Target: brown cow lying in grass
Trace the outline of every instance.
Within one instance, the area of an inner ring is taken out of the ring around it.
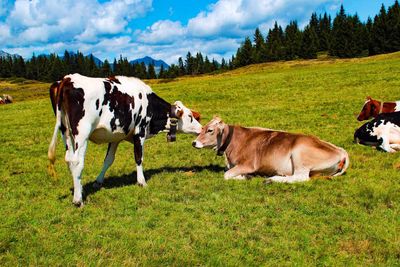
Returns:
[[[193,143],[194,148],[212,148],[216,149],[218,155],[225,155],[228,170],[224,175],[224,179],[245,179],[248,174],[256,174],[269,176],[268,182],[283,182],[290,183],[310,180],[310,176],[335,176],[342,175],[348,167],[349,163],[349,157],[345,150],[327,142],[321,140],[316,137],[261,128],[247,128],[239,126],[233,126],[226,124],[218,117],[214,117],[208,124],[204,126],[201,133]]]

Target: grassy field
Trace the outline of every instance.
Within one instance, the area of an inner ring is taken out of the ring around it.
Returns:
[[[366,147],[353,144],[353,131],[362,124],[355,119],[367,95],[386,100],[400,100],[400,53],[367,58],[347,60],[297,61],[256,65],[217,75],[180,79],[168,82],[152,82],[153,90],[168,101],[180,100],[188,106],[201,112],[204,124],[216,113],[229,123],[247,126],[258,126],[316,135],[349,151],[351,165],[346,175],[331,180],[317,179],[299,184],[264,184],[262,176],[245,181],[223,181],[223,159],[210,150],[196,150],[190,146],[194,136],[178,135],[176,143],[168,144],[164,133],[146,142],[144,167],[149,186],[143,189],[135,185],[136,175],[132,145],[125,143],[120,145],[115,162],[106,175],[105,187],[98,191],[92,189],[92,183],[100,170],[107,146],[90,144],[86,157],[83,181],[85,194],[85,208],[79,209],[72,205],[72,180],[64,160],[64,150],[60,137],[57,146],[56,179],[47,175],[47,151],[55,121],[47,93],[48,84],[6,80],[0,81],[0,93],[15,94],[16,104],[0,106],[0,266],[31,265],[102,265],[106,266],[135,265],[161,266],[166,265],[256,266],[311,265],[346,266],[376,265],[400,266],[400,159],[398,154],[388,154]]]

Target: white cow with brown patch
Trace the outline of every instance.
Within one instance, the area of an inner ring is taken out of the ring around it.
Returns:
[[[198,121],[200,114],[189,109],[179,101],[171,104],[159,97],[144,83],[137,78],[120,76],[105,78],[95,78],[83,76],[79,74],[72,74],[64,77],[62,81],[56,82],[50,87],[50,97],[56,118],[52,140],[49,146],[48,155],[50,162],[49,169],[51,174],[55,173],[54,169],[57,135],[60,130],[66,148],[65,159],[72,174],[74,185],[73,203],[81,207],[83,203],[81,179],[86,151],[89,140],[97,144],[108,143],[108,148],[102,169],[96,180],[96,187],[100,187],[103,183],[105,173],[114,161],[117,148],[120,142],[127,141],[133,143],[137,174],[137,183],[142,186],[147,185],[144,175],[143,166],[144,144],[145,140],[161,132],[166,131],[168,140],[174,141],[176,132],[180,132],[192,134],[198,134],[201,130],[201,125]]]
[[[271,177],[266,181],[273,182],[284,182],[289,183],[307,181],[312,176],[336,176],[341,175],[345,172],[349,165],[349,157],[347,152],[341,148],[312,136],[291,133],[261,128],[247,128],[239,126],[234,126],[226,124],[218,117],[214,117],[202,130],[200,134],[193,143],[194,148],[214,148],[218,155],[225,155],[228,170],[224,175],[224,179],[245,179],[247,175],[253,174],[264,175]]]

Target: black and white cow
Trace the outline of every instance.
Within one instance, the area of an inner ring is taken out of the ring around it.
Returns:
[[[365,145],[374,146],[387,152],[395,152],[400,150],[400,112],[394,112],[390,113],[384,113],[380,114],[374,119],[362,125],[354,134],[354,142]]]
[[[65,159],[72,174],[74,185],[73,203],[79,206],[83,205],[82,196],[81,174],[84,167],[84,160],[88,139],[98,144],[103,143],[109,143],[103,167],[96,180],[96,184],[100,187],[103,182],[105,173],[113,162],[118,145],[121,141],[125,140],[134,144],[134,153],[137,169],[137,181],[139,185],[146,186],[142,165],[143,157],[143,147],[145,139],[150,137],[162,131],[168,131],[168,138],[174,140],[176,131],[186,133],[197,134],[201,132],[202,125],[198,122],[199,114],[186,108],[179,100],[172,105],[156,95],[151,88],[137,78],[120,76],[107,78],[96,78],[86,77],[79,74],[72,74],[64,77],[62,81],[54,83],[50,88],[50,96],[56,117],[56,122],[53,135],[48,152],[48,156],[50,161],[49,170],[54,173],[55,151],[58,130],[61,130],[63,140],[66,146]]]

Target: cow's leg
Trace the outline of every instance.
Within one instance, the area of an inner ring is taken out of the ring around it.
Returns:
[[[394,150],[399,151],[400,149],[400,144],[390,144],[390,148],[392,148]]]
[[[147,186],[143,171],[143,167],[142,162],[143,164],[143,158],[144,144],[145,138],[139,135],[135,135],[133,136],[134,148],[134,152],[136,165],[137,173],[137,182],[139,185],[144,187]]]
[[[293,175],[289,176],[275,176],[271,177],[266,180],[267,183],[271,182],[290,183],[302,182],[307,181],[310,179],[309,176],[310,170],[304,169],[300,170],[297,170]]]
[[[119,142],[115,142],[113,143],[109,143],[105,159],[103,165],[103,167],[99,175],[97,176],[96,181],[93,185],[93,187],[98,188],[100,188],[102,185],[104,181],[104,176],[109,167],[111,166],[114,161],[115,157],[115,153],[116,153]]]
[[[228,159],[228,158],[224,152],[224,159],[226,167],[225,166],[225,171],[227,171],[233,167],[233,164],[230,164],[229,160]]]
[[[397,151],[392,148],[391,147],[391,146],[389,142],[389,137],[388,139],[386,135],[384,135],[380,138],[382,138],[382,142],[380,146],[380,148],[387,152],[392,153],[396,152]]]
[[[288,183],[292,183],[308,181],[310,178],[309,176],[310,172],[310,168],[305,166],[304,165],[302,158],[302,154],[300,153],[296,153],[291,155],[291,163],[293,167],[293,174],[288,176],[274,176],[267,179],[266,183],[273,182]]]
[[[82,193],[81,177],[84,166],[84,159],[87,147],[87,140],[83,139],[82,141],[76,140],[79,146],[73,153],[71,161],[68,162],[69,167],[73,178],[74,187],[74,191],[73,202],[76,206],[83,206]]]
[[[253,168],[241,165],[237,165],[235,166],[224,173],[224,179],[227,180],[231,179],[242,180],[246,179],[246,175],[254,172],[254,170]]]

